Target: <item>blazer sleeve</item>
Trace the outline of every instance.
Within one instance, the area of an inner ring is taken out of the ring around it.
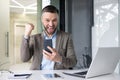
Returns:
[[[57,46],[56,47],[58,48],[56,48],[58,52],[62,57],[62,62],[58,63],[56,61],[55,68],[56,69],[70,69],[74,67],[76,65],[77,61],[75,53],[74,48],[72,37],[69,33],[63,32],[58,32],[57,37]]]
[[[21,54],[21,60],[24,62],[26,62],[30,60],[32,56],[34,51],[33,50],[33,37],[29,37],[28,39],[25,39],[23,36],[22,40],[20,52]]]
[[[65,68],[72,68],[76,65],[77,61],[74,49],[73,41],[71,35],[69,33],[68,37],[68,41],[67,39],[66,46],[65,54],[66,55],[62,56],[62,63]]]

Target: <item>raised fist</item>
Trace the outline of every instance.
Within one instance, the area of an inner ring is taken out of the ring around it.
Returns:
[[[23,35],[27,36],[30,36],[31,33],[34,28],[34,25],[32,23],[29,23],[25,24],[25,34]]]

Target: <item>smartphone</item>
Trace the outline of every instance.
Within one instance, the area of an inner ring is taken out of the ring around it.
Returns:
[[[62,78],[59,74],[53,73],[49,73],[48,74],[44,74],[42,75],[46,78]]]
[[[45,39],[44,42],[44,48],[47,52],[52,53],[47,47],[48,46],[52,48],[52,39]]]

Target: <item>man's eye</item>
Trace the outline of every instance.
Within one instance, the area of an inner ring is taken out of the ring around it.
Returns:
[[[45,20],[48,22],[49,22],[49,20]]]
[[[54,20],[52,21],[55,22],[58,20],[56,19]]]

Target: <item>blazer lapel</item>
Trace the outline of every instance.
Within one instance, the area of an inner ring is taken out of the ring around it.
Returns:
[[[43,39],[44,37],[43,32],[42,32],[39,37],[40,39],[40,63],[41,63],[43,55],[42,53],[43,51]]]

